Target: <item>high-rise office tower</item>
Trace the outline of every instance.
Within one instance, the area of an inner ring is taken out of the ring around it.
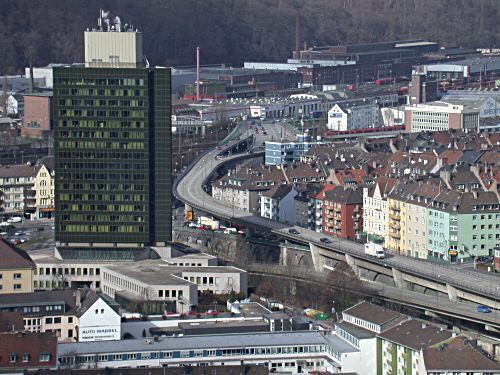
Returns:
[[[157,67],[151,68],[143,63],[141,34],[129,26],[121,27],[118,18],[110,19],[101,11],[98,29],[85,32],[85,64],[54,68],[55,156],[56,181],[55,188],[55,233],[57,250],[63,258],[86,259],[136,259],[148,253],[151,246],[165,246],[171,238],[171,152],[170,69]]]

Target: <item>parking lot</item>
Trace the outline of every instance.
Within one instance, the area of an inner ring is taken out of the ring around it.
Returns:
[[[54,235],[54,219],[41,219],[39,220],[24,220],[19,223],[12,223],[7,226],[1,226],[0,229],[1,237],[7,241],[20,247],[28,251],[50,248],[55,246]]]

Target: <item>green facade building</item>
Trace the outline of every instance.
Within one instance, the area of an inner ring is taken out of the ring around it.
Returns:
[[[170,68],[102,68],[75,66],[54,68],[55,162],[56,173],[55,192],[56,213],[55,218],[56,246],[62,257],[80,259],[135,259],[148,250],[150,246],[164,246],[171,238],[171,101]]]
[[[460,192],[444,190],[434,199],[428,209],[428,243],[429,257],[438,258],[454,262],[459,261],[464,258],[470,258],[480,256],[493,256],[494,250],[500,243],[500,206],[497,195],[493,192],[487,191]]]

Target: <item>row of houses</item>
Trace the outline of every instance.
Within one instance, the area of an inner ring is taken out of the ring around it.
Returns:
[[[453,261],[476,256],[493,255],[495,247],[500,244],[500,207],[499,203],[500,169],[498,158],[500,151],[500,139],[499,135],[459,132],[437,132],[399,135],[387,141],[371,140],[355,143],[315,144],[293,161],[276,165],[257,165],[231,170],[212,184],[212,197],[230,203],[234,209],[314,230],[329,235],[354,240],[379,242],[391,251],[418,258],[436,258]]]

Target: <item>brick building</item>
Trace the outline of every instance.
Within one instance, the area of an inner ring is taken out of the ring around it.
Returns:
[[[362,217],[363,207],[363,194],[361,189],[338,188],[325,192],[325,197],[323,207],[323,233],[352,240],[356,239],[363,229],[363,221]]]
[[[50,92],[46,92],[27,94],[24,95],[24,111],[23,126],[21,130],[21,135],[34,138],[49,139],[51,130],[53,129],[53,96],[51,90]]]
[[[0,332],[0,371],[21,371],[31,369],[55,369],[57,356],[57,338],[53,333],[27,332],[21,332],[15,331],[13,332]]]

